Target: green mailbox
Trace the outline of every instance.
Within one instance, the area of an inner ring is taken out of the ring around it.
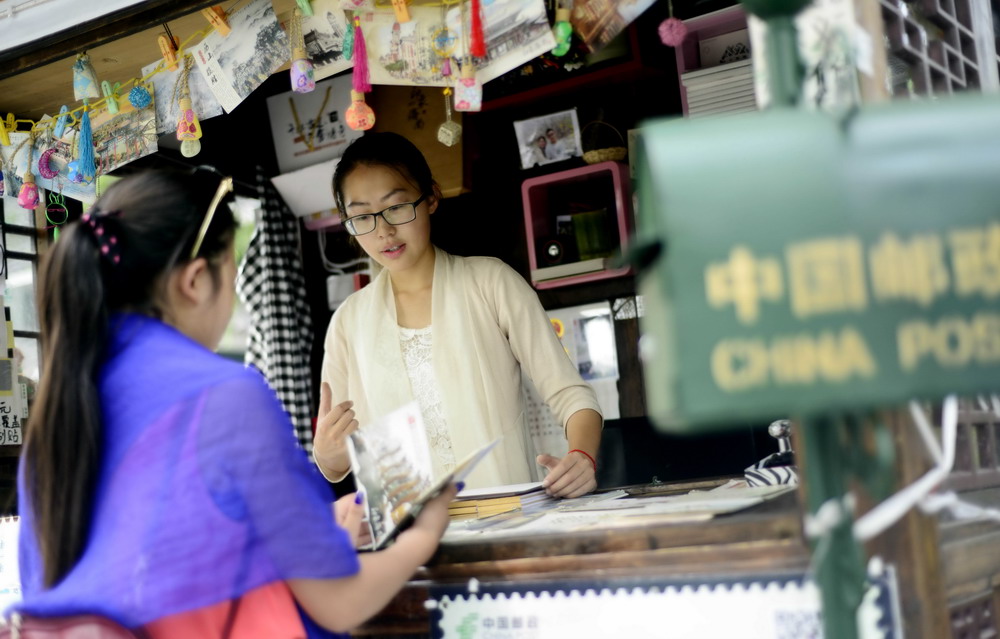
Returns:
[[[891,104],[860,110],[837,119],[822,113],[786,108],[711,120],[651,122],[642,128],[639,162],[638,245],[649,257],[639,285],[647,305],[643,343],[650,414],[661,428],[681,431],[725,426],[729,419],[813,414],[889,406],[911,399],[996,390],[1000,384],[1000,98],[968,96],[931,102]]]
[[[853,525],[852,481],[858,479],[877,500],[892,480],[892,437],[872,412],[911,399],[994,391],[1000,386],[1000,98],[973,95],[921,103],[897,103],[855,110],[838,117],[795,109],[802,81],[793,16],[809,0],[743,0],[749,11],[768,21],[767,72],[777,107],[761,113],[691,121],[677,119],[644,124],[640,137],[637,236],[628,257],[639,272],[639,290],[645,301],[642,344],[649,414],[658,427],[679,432],[723,428],[735,421],[795,416],[807,462],[803,474],[808,506],[806,533],[814,545],[815,577],[821,588],[824,632],[829,639],[854,639],[865,574],[862,554]]]

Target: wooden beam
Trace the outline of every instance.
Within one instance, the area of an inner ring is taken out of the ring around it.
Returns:
[[[0,79],[10,77],[57,61],[122,38],[160,25],[192,13],[206,7],[218,4],[218,0],[151,0],[124,8],[68,29],[38,39],[21,46],[0,52]]]

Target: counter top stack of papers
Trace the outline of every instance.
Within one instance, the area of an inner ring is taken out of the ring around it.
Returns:
[[[489,488],[463,490],[449,506],[449,515],[454,519],[481,518],[518,510],[529,510],[556,500],[545,493],[540,482],[527,483]]]
[[[682,83],[685,87],[688,107],[688,115],[692,118],[725,113],[749,112],[757,109],[751,59],[734,62],[688,72],[682,74]]]

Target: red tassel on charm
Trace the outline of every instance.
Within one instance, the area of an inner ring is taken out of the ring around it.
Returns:
[[[470,37],[471,41],[470,48],[470,54],[475,57],[482,58],[486,57],[487,53],[482,22],[482,17],[481,0],[471,0],[472,15],[471,16]]]
[[[356,15],[354,18],[354,34],[353,53],[352,58],[354,62],[352,81],[353,90],[362,93],[370,92],[371,88],[365,40],[363,32],[361,28],[360,18]]]

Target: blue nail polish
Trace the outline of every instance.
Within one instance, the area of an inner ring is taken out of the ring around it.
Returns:
[[[457,491],[460,492],[464,489],[465,485],[465,481],[460,481],[456,483],[456,485]]]
[[[354,498],[355,504],[359,505],[363,503],[364,497],[364,492],[359,490],[356,494],[355,499]]]

